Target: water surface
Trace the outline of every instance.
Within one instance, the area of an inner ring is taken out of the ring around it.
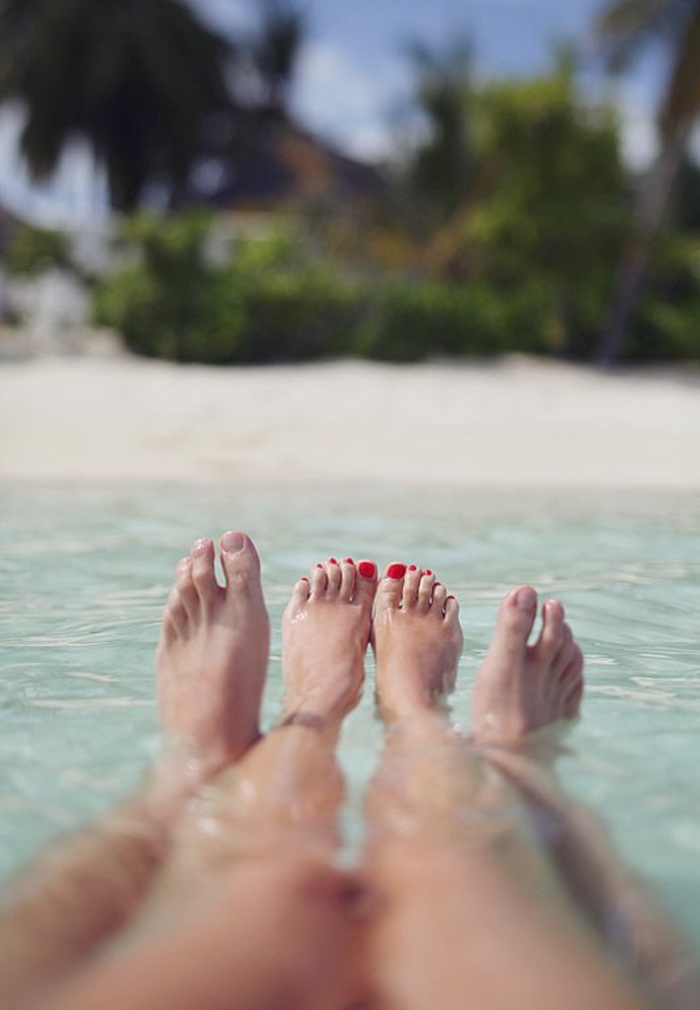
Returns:
[[[576,797],[590,803],[608,820],[625,857],[639,869],[685,923],[700,951],[700,503],[691,496],[486,494],[425,489],[376,491],[232,486],[201,488],[157,485],[55,488],[5,484],[0,492],[0,873],[10,873],[48,837],[79,824],[136,784],[157,746],[152,656],[173,567],[193,538],[240,526],[254,535],[265,561],[265,586],[275,629],[265,719],[268,725],[276,718],[281,689],[279,620],[291,583],[320,557],[372,556],[382,564],[398,558],[431,567],[461,600],[466,643],[454,717],[467,724],[473,675],[487,647],[497,601],[512,584],[531,580],[545,596],[560,595],[587,656],[588,688],[583,717],[568,739],[571,754],[560,765],[564,781]],[[381,750],[370,689],[348,723],[341,754],[352,785],[347,827],[358,834],[358,799]]]

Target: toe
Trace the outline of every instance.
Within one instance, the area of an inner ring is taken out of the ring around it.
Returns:
[[[195,542],[191,550],[192,566],[192,579],[199,596],[205,607],[209,608],[218,600],[221,590],[216,581],[215,568],[215,549],[212,539],[202,539]]]
[[[418,592],[421,575],[421,570],[414,564],[410,564],[406,570],[402,595],[402,605],[403,609],[408,610],[414,607],[418,601]]]
[[[563,718],[572,719],[578,714],[584,690],[584,680],[583,676],[584,662],[583,654],[578,644],[574,643],[571,658],[560,678],[559,682],[561,686],[562,696],[562,712]]]
[[[401,603],[406,567],[403,563],[392,563],[387,567],[377,593],[377,610],[398,610]]]
[[[311,590],[311,584],[308,577],[303,577],[297,581],[293,588],[292,595],[290,602],[293,606],[300,608],[308,601]]]
[[[199,598],[192,579],[192,571],[193,565],[191,557],[187,557],[182,559],[177,566],[175,586],[181,603],[190,619],[195,619],[199,611]]]
[[[311,594],[314,599],[319,599],[325,596],[328,584],[328,580],[326,568],[320,561],[311,572]]]
[[[161,637],[159,647],[165,646],[166,648],[176,641],[180,634],[179,629],[172,617],[169,608],[165,613],[163,617],[161,632]]]
[[[226,578],[228,592],[234,589],[237,593],[248,594],[261,591],[261,571],[260,560],[256,549],[252,541],[245,533],[230,531],[222,536],[220,543],[222,565]]]
[[[447,592],[443,584],[439,582],[434,583],[432,599],[431,611],[442,617],[444,613],[445,604],[447,596]]]
[[[452,594],[446,597],[444,606],[445,620],[450,623],[457,624],[459,623],[459,605],[457,600]]]
[[[164,631],[171,631],[176,635],[182,634],[186,631],[188,620],[188,615],[178,589],[174,586],[169,595],[166,609],[163,620],[163,627]]]
[[[542,629],[539,637],[533,648],[534,653],[539,661],[546,664],[551,664],[564,641],[564,608],[560,602],[552,599],[547,601],[542,608]]]
[[[564,622],[562,633],[562,641],[556,653],[552,662],[552,669],[554,674],[558,677],[562,675],[568,666],[573,656],[575,644],[570,626]]]
[[[511,591],[506,597],[500,607],[497,619],[495,632],[489,652],[495,660],[510,669],[512,663],[519,661],[523,658],[534,623],[537,611],[537,593],[531,586],[521,586]]]
[[[571,655],[567,664],[560,676],[560,681],[565,691],[574,683],[581,679],[583,674],[584,662],[583,654],[581,648],[574,642],[572,646]]]
[[[342,600],[346,601],[350,601],[354,594],[357,572],[353,558],[345,558],[340,565],[341,579],[339,594]]]
[[[378,570],[376,565],[373,561],[365,559],[359,562],[356,569],[356,577],[353,597],[353,601],[362,605],[371,606],[373,602],[377,589],[377,580]]]
[[[426,612],[430,609],[434,585],[436,580],[434,575],[431,570],[423,571],[419,584],[417,606],[422,612]]]
[[[335,596],[339,595],[342,579],[342,574],[341,567],[335,558],[330,558],[326,565],[326,572],[328,581],[327,590],[327,595],[331,596]]]
[[[574,682],[564,701],[562,712],[563,718],[568,720],[575,719],[579,713],[584,691],[584,683],[583,679],[580,675]]]

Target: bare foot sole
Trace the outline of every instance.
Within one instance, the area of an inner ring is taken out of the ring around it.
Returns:
[[[340,563],[332,559],[324,564],[318,564],[311,573],[296,584],[282,620],[285,688],[284,714],[287,721],[308,721],[337,730],[344,716],[357,705],[364,682],[364,657],[369,641],[372,607],[377,585],[377,567],[372,561],[361,561],[357,565],[349,558]]]
[[[522,586],[510,591],[499,609],[493,640],[475,683],[472,710],[473,741],[481,744],[501,746],[516,746],[531,734],[564,720],[577,717],[583,693],[583,656],[565,619],[563,606],[556,600],[547,600],[542,609],[542,629],[534,645],[527,645],[537,614],[537,593],[532,587]]]
[[[220,539],[221,561],[226,576],[226,587],[219,586],[215,572],[215,549],[212,540],[197,540],[190,555],[179,563],[163,620],[162,633],[156,654],[159,706],[163,728],[171,737],[189,744],[206,775],[212,775],[239,758],[258,739],[260,707],[269,653],[269,622],[262,592],[259,557],[251,539],[242,533],[228,532]]]
[[[431,571],[422,571],[415,566],[396,563],[388,566],[378,589],[372,627],[372,642],[377,664],[377,697],[383,716],[388,719],[410,717],[436,708],[444,697],[454,688],[463,639],[457,602],[436,579]]]

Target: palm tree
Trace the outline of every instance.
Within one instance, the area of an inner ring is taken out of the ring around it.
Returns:
[[[220,36],[204,26],[181,0],[0,0],[0,102],[19,101],[27,112],[20,149],[35,180],[47,179],[55,170],[66,145],[74,138],[85,138],[107,174],[112,205],[118,211],[129,211],[139,205],[148,184],[158,184],[170,189],[183,185],[202,146],[202,138],[216,116],[233,109],[225,78],[233,47]]]
[[[660,106],[658,121],[662,144],[661,154],[646,179],[640,196],[640,234],[621,265],[620,283],[610,325],[600,344],[598,356],[601,363],[611,363],[620,356],[648,268],[654,239],[665,219],[679,172],[683,164],[691,133],[700,113],[700,0],[616,0],[599,18],[597,29],[605,58],[611,70],[617,73],[626,70],[644,49],[656,42],[664,42],[672,53],[672,67],[667,87]]]
[[[287,118],[289,113],[289,92],[305,30],[305,21],[301,14],[290,7],[283,9],[278,0],[263,0],[261,34],[254,47],[254,63],[264,89],[263,107],[277,118]]]
[[[466,197],[471,179],[472,159],[469,113],[472,88],[473,51],[468,39],[458,36],[445,49],[433,50],[421,41],[414,41],[407,47],[407,54],[412,63],[417,76],[415,104],[427,128],[427,138],[414,154],[410,168],[410,182],[418,197],[424,201],[436,223],[443,224],[458,210]]]

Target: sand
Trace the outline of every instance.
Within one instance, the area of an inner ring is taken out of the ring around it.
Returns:
[[[424,484],[431,481],[450,486],[538,489],[589,488],[700,489],[700,371],[687,369],[606,373],[567,364],[515,358],[492,364],[437,363],[412,367],[353,362],[241,369],[217,369],[120,358],[50,358],[0,365],[0,478],[37,481],[172,480],[202,481],[242,479],[280,482],[319,481]]]

